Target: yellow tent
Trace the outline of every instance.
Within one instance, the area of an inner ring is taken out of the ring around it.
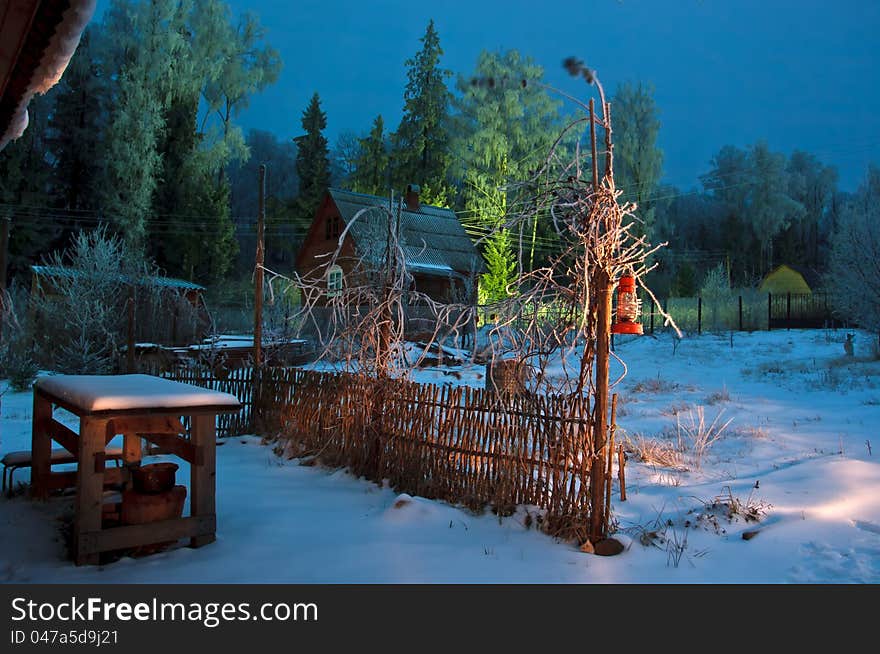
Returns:
[[[784,264],[777,267],[764,278],[759,287],[759,291],[763,293],[780,294],[792,293],[793,294],[812,294],[812,289],[810,285],[806,280],[804,272],[798,270],[793,267]]]

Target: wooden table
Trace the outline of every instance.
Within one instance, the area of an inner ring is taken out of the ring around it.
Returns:
[[[214,541],[216,528],[215,502],[216,418],[218,414],[239,411],[241,404],[231,395],[147,375],[124,375],[102,376],[62,375],[40,378],[34,386],[32,442],[32,496],[46,499],[53,488],[76,486],[73,548],[76,565],[97,564],[99,552],[190,538],[190,546],[197,547]],[[156,522],[102,529],[102,502],[104,485],[129,481],[129,465],[140,463],[142,437],[190,463],[190,516]],[[50,461],[53,440],[77,457],[77,472],[51,472]],[[123,458],[127,465],[119,469],[105,467],[105,447],[118,433],[124,437]],[[80,417],[79,435],[53,418],[54,407],[60,407]],[[191,438],[185,439],[182,415],[191,419]]]

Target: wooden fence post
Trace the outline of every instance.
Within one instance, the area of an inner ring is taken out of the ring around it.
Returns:
[[[701,334],[702,320],[702,300],[701,295],[698,299],[698,334]]]
[[[738,298],[738,323],[739,331],[743,331],[743,300],[741,294]]]
[[[791,330],[790,329],[791,315],[791,293],[790,290],[787,294],[786,313],[786,317],[787,329]]]

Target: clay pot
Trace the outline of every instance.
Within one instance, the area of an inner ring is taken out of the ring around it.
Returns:
[[[187,493],[186,486],[178,485],[165,492],[157,493],[141,493],[130,490],[123,492],[120,513],[121,522],[126,525],[135,525],[172,519],[181,517]]]
[[[175,475],[179,467],[176,463],[166,462],[162,463],[158,463],[132,468],[131,472],[134,491],[141,493],[161,493],[171,490],[175,485]]]

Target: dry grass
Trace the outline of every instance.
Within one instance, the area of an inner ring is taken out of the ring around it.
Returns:
[[[721,403],[726,403],[730,401],[730,398],[728,390],[724,385],[721,390],[714,392],[707,397],[705,401],[707,405],[712,406]]]
[[[689,411],[692,406],[684,402],[680,402],[660,411],[660,415],[675,417],[682,413]]]
[[[678,449],[672,442],[655,438],[648,438],[635,433],[632,437],[626,436],[624,443],[625,449],[638,460],[649,465],[684,471],[688,470],[683,452]]]
[[[672,392],[679,389],[679,384],[665,380],[659,377],[641,380],[633,386],[633,392],[645,394],[652,394]]]
[[[692,454],[692,460],[696,470],[701,468],[703,459],[708,450],[722,437],[726,429],[732,422],[732,418],[722,423],[723,408],[711,422],[707,422],[703,406],[698,406],[693,410],[676,417],[675,432],[679,451],[685,451],[690,450]]]
[[[742,520],[746,522],[759,522],[767,513],[772,505],[753,497],[754,490],[745,500],[733,496],[731,488],[727,485],[720,495],[708,500],[703,501],[703,510],[696,514],[695,519],[696,523],[719,534],[727,534],[725,526]]]

